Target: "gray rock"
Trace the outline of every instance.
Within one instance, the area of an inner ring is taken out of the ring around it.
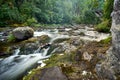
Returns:
[[[107,80],[119,80],[117,79],[119,75],[120,77],[120,6],[119,8],[120,4],[120,0],[114,0],[114,9],[111,15],[112,15],[112,25],[111,29],[112,37],[112,46],[107,52],[106,58],[104,62],[102,62],[102,64],[98,69],[98,65],[96,65],[96,69],[98,74],[100,74],[103,79],[106,79],[107,77]]]
[[[52,68],[47,68],[42,70],[41,74],[42,74],[39,80],[69,80],[67,78],[62,72],[59,67],[50,67]]]
[[[50,37],[47,35],[44,35],[36,37],[38,38],[39,43],[48,43],[50,41]]]
[[[33,37],[34,31],[32,28],[28,27],[19,27],[15,29],[12,31],[13,36],[18,40],[23,40]]]
[[[112,15],[112,25],[111,29],[112,37],[112,50],[111,51],[112,53],[110,57],[109,55],[110,59],[113,59],[109,61],[111,62],[110,63],[114,64],[113,63],[114,60],[114,63],[116,65],[112,65],[113,71],[114,69],[115,74],[120,73],[120,69],[119,65],[120,67],[119,61],[120,63],[120,6],[119,8],[120,4],[120,0],[115,0],[114,3],[114,9]],[[113,68],[114,67],[116,68]]]

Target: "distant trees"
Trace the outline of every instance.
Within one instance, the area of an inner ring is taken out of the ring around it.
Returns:
[[[21,24],[25,22],[26,22],[27,19],[31,17],[32,9],[31,4],[33,3],[29,2],[29,3],[25,0],[18,0],[20,1],[14,0],[1,0],[0,3],[0,26],[3,26],[15,24],[18,23],[16,24]]]
[[[10,25],[14,26],[21,25],[31,25],[35,26],[31,23],[36,23],[51,24],[60,24],[69,23],[67,24],[73,23],[77,23],[92,24],[96,24],[100,22],[100,17],[95,13],[98,12],[103,11],[103,6],[104,0],[0,0],[0,26],[5,26]]]

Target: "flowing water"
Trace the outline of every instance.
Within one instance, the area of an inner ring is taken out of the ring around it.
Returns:
[[[25,73],[29,71],[27,70],[29,70],[37,65],[41,65],[42,68],[45,64],[41,61],[43,60],[51,56],[46,54],[48,54],[48,50],[51,48],[49,47],[45,49],[42,50],[44,51],[40,52],[41,48],[40,47],[36,50],[34,50],[34,53],[26,55],[19,55],[20,51],[20,48],[16,49],[13,54],[13,55],[6,58],[1,58],[0,61],[0,80],[17,80],[23,76],[24,74]],[[51,44],[57,39],[65,38],[69,38],[73,36],[64,35],[60,34],[59,33],[58,29],[55,29],[51,31],[49,30],[45,30],[40,32],[36,31],[38,32],[34,32],[34,37],[45,35],[47,35],[52,39],[48,42]],[[78,32],[82,31],[84,32],[86,36],[81,36],[81,39],[96,40],[100,40],[105,38],[109,36],[109,34],[105,34],[101,33],[101,34],[97,32],[93,31],[82,30],[80,28],[80,30],[76,30],[76,32],[79,31]],[[68,31],[72,29],[70,29],[65,29],[65,31]]]

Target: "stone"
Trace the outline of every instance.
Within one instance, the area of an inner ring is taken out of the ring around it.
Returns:
[[[99,66],[99,67],[98,69],[98,65],[96,65],[96,68],[98,75],[100,74],[102,78],[100,79],[115,80],[120,80],[118,79],[120,75],[120,63],[119,65],[120,61],[120,0],[114,0],[114,9],[111,15],[112,17],[112,24],[111,28],[112,38],[112,46],[107,52],[106,58],[105,61],[104,61],[100,64],[103,64]]]
[[[13,36],[18,40],[25,40],[29,38],[33,37],[34,33],[34,30],[32,28],[28,27],[17,27],[19,28],[15,28],[12,32]]]
[[[41,71],[41,75],[39,80],[68,80],[66,76],[64,75],[59,67],[55,66],[56,67],[46,68]]]
[[[92,54],[91,56],[88,52],[84,52],[83,55],[83,59],[89,61],[92,59]]]
[[[36,37],[38,38],[39,43],[48,43],[50,41],[50,37],[47,35],[44,35]]]

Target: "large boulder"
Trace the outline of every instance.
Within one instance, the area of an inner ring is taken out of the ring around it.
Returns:
[[[62,72],[60,68],[56,66],[56,67],[47,68],[42,70],[41,73],[43,75],[40,76],[40,80],[69,80],[67,78]]]
[[[101,65],[96,65],[96,70],[98,74],[99,75],[101,75],[99,76],[103,78],[101,79],[112,80],[120,80],[120,0],[114,0],[114,9],[111,15],[112,17],[112,24],[111,28],[112,38],[112,46],[107,52],[106,59],[103,63],[102,61],[102,65],[100,64]]]
[[[18,40],[23,40],[33,37],[34,33],[34,30],[32,28],[28,27],[19,27],[17,28],[12,31],[12,35]]]

